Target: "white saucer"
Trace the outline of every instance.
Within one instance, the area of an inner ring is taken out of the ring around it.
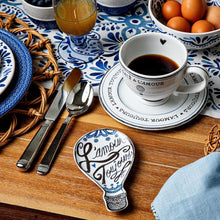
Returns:
[[[193,94],[175,96],[173,95],[169,98],[167,102],[162,105],[158,106],[149,106],[141,99],[128,88],[123,79],[120,68],[120,64],[115,64],[106,74],[103,78],[100,84],[99,91],[99,97],[101,104],[108,114],[116,120],[128,126],[139,129],[144,130],[162,130],[169,129],[185,124],[193,119],[202,111],[205,106],[207,100],[208,94],[207,89],[199,93]],[[186,84],[194,81],[201,80],[195,76],[193,78],[189,77],[184,80]]]

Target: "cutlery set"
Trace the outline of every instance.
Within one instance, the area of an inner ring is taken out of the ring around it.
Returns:
[[[26,171],[30,169],[33,164],[35,159],[40,151],[43,144],[46,138],[54,123],[62,111],[65,104],[68,111],[69,111],[69,115],[61,127],[48,150],[45,155],[40,164],[37,170],[37,174],[47,174],[49,171],[53,161],[61,142],[65,131],[72,117],[82,114],[87,111],[92,102],[93,96],[93,90],[91,85],[87,82],[79,82],[81,76],[81,72],[78,68],[74,68],[64,82],[62,86],[59,86],[58,91],[44,118],[45,120],[38,131],[33,138],[18,161],[16,165],[21,171]]]
[[[93,90],[91,85],[87,82],[81,82],[76,85],[71,91],[68,96],[66,102],[66,109],[68,110],[69,114],[68,116],[63,123],[48,150],[44,156],[37,169],[37,173],[40,174],[47,174],[49,171],[54,158],[59,148],[61,142],[63,138],[65,131],[69,124],[73,116],[77,116],[82,114],[86,112],[91,104],[93,99]]]

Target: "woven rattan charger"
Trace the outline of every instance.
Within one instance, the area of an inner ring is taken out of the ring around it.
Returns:
[[[43,119],[44,115],[48,108],[48,103],[50,98],[54,93],[59,82],[62,73],[58,70],[58,66],[53,54],[53,51],[49,39],[45,39],[42,35],[35,30],[30,28],[26,23],[16,17],[16,15],[10,15],[4,12],[0,12],[0,28],[4,29],[10,32],[15,35],[22,32],[23,36],[25,33],[25,41],[24,43],[31,55],[33,62],[39,58],[44,60],[45,65],[42,68],[33,66],[33,77],[30,85],[24,96],[16,106],[10,111],[0,119],[1,128],[0,137],[0,146],[4,146],[11,140],[15,137],[23,134],[27,132],[35,126],[38,121]],[[50,89],[45,89],[41,84],[41,82],[49,79],[53,81]]]

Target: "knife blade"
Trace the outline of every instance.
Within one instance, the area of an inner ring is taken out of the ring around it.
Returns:
[[[27,147],[24,152],[20,158],[17,162],[16,166],[22,171],[26,171],[31,167],[34,160],[38,154],[44,141],[50,130],[52,126],[58,117],[64,106],[66,101],[66,99],[69,93],[76,84],[77,84],[81,77],[81,70],[77,68],[74,68],[64,82],[62,86],[60,86],[56,95],[53,101],[44,117],[45,120],[38,131],[37,132],[30,143]]]

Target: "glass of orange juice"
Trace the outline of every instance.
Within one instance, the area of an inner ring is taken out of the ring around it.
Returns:
[[[67,34],[67,36],[60,44],[58,50],[61,57],[65,60],[72,63],[85,63],[90,62],[100,56],[102,52],[102,46],[99,40],[99,35],[90,32],[93,28],[96,22],[97,14],[97,9],[96,0],[53,0],[53,3],[55,18],[58,26],[61,31]]]

